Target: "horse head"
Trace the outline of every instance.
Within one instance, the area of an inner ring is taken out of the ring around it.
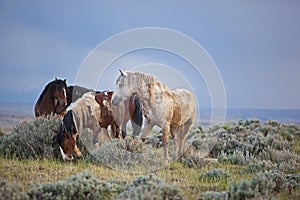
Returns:
[[[73,158],[72,154],[75,153],[76,153],[76,142],[77,130],[75,126],[73,115],[71,110],[70,109],[64,117],[61,124],[60,125],[57,134],[57,141],[60,147],[60,149],[62,156],[64,160],[73,160]]]
[[[115,90],[112,97],[112,103],[114,106],[118,106],[120,102],[124,100],[128,97],[133,93],[132,88],[130,83],[129,85],[130,80],[129,82],[130,76],[129,78],[130,73],[124,70],[119,70],[120,72],[121,73],[116,82],[116,85]]]
[[[63,112],[67,106],[67,88],[66,79],[62,80],[60,80],[56,78],[55,81],[55,83],[53,95],[55,103],[56,111],[59,113]]]

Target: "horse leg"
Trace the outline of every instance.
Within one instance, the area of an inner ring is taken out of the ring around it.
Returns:
[[[128,121],[124,121],[122,124],[122,129],[121,127],[122,131],[122,138],[125,139],[127,134],[126,125]]]
[[[166,124],[163,128],[162,130],[163,136],[162,140],[164,152],[164,163],[167,164],[169,163],[168,147],[169,134],[170,130],[170,125],[171,124],[167,123]]]
[[[145,125],[143,130],[142,131],[141,139],[144,141],[145,141],[147,136],[152,129],[154,125],[155,124],[148,123],[148,121]]]
[[[191,118],[186,122],[185,123],[181,129],[182,129],[184,130],[180,131],[180,136],[179,134],[180,139],[179,144],[179,156],[182,156],[184,152],[183,153],[183,148],[185,141],[187,133],[189,132],[193,123],[193,121]]]
[[[138,124],[135,122],[133,121],[135,120],[131,120],[131,122],[133,130],[133,137],[135,137],[139,136],[139,135],[141,131],[142,126]]]
[[[102,128],[103,131],[104,129],[104,135],[108,140],[109,142],[111,140],[111,136],[110,138],[107,128],[106,126],[106,128]]]
[[[120,139],[120,128],[116,122],[113,122],[111,125],[111,135],[113,135],[115,139]]]
[[[171,126],[170,128],[170,132],[173,137],[174,150],[173,152],[174,160],[178,159],[177,158],[177,154],[178,140],[178,136],[177,131],[178,133],[178,127],[175,126]]]

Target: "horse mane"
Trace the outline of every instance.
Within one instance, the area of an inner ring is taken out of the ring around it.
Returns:
[[[54,92],[55,88],[55,87],[52,86],[54,85],[56,80],[53,81],[52,81],[47,84],[39,97],[38,102],[37,100],[37,104],[43,103],[42,102],[42,101],[45,95],[46,96],[48,92],[51,96],[52,99],[53,95]]]
[[[127,72],[129,75],[128,84],[131,85],[142,86],[144,82],[145,83],[148,84],[150,88],[154,87],[154,85],[162,90],[169,90],[169,87],[161,82],[157,78],[147,74],[139,72]]]
[[[75,102],[82,97],[85,93],[93,91],[92,89],[85,88],[81,86],[75,85],[73,86],[68,86],[67,89],[67,107],[71,105],[70,104]]]

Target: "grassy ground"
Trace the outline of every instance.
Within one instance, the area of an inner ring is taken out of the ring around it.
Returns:
[[[49,183],[63,180],[70,176],[78,173],[87,170],[100,180],[121,180],[129,182],[141,175],[147,175],[146,173],[142,174],[124,172],[120,171],[116,171],[103,166],[89,163],[83,160],[79,160],[75,162],[64,162],[54,159],[49,159],[21,160],[17,158],[11,159],[0,157],[0,177],[18,185],[22,191],[26,191],[33,185],[39,183]],[[188,168],[179,162],[173,162],[167,167],[154,172],[155,175],[164,179],[166,183],[178,186],[181,190],[182,194],[185,199],[196,199],[202,192],[211,191],[217,192],[224,191],[228,188],[228,183],[234,180],[238,181],[251,178],[251,174],[242,172],[242,168],[240,165],[236,165],[213,163],[208,164],[200,169]],[[229,178],[213,179],[200,179],[199,176],[210,169],[216,169],[214,168],[222,169],[230,174]],[[287,192],[274,194],[277,199],[290,199],[299,197],[300,191],[294,189],[291,194]]]
[[[28,190],[32,184],[55,182],[65,179],[70,176],[86,170],[90,171],[93,175],[101,180],[109,180],[114,179],[123,180],[129,182],[139,176],[143,175],[147,175],[147,173],[141,174],[116,171],[100,165],[89,163],[83,160],[79,160],[75,162],[63,162],[59,160],[49,159],[21,160],[17,158],[11,159],[0,157],[0,177],[14,183],[17,183],[23,191]],[[199,181],[199,175],[205,171],[209,170],[210,168],[221,167],[233,174],[231,178],[236,179],[240,179],[248,177],[247,175],[240,176],[239,172],[241,167],[232,165],[226,165],[222,166],[218,164],[210,164],[200,169],[188,168],[181,163],[177,162],[173,162],[167,167],[152,173],[168,182],[167,183],[178,186],[182,189],[184,197],[187,199],[195,199],[199,192],[208,190],[217,191],[227,190],[227,180],[205,180]]]
[[[190,152],[183,156],[183,160],[170,163],[167,167],[161,168],[154,172],[133,173],[111,169],[96,163],[88,156],[81,160],[70,162],[64,162],[56,157],[57,153],[53,147],[53,130],[59,122],[56,118],[50,119],[41,118],[34,121],[25,122],[17,126],[12,134],[0,137],[0,184],[1,188],[4,180],[17,185],[19,192],[26,192],[36,184],[53,183],[67,179],[71,176],[87,170],[88,172],[99,181],[106,181],[115,180],[132,184],[133,181],[142,176],[153,175],[162,179],[169,185],[178,187],[180,192],[184,199],[196,199],[208,192],[217,192],[220,200],[223,192],[228,195],[238,194],[240,197],[231,199],[242,199],[243,192],[258,193],[260,198],[274,197],[278,199],[300,199],[299,185],[300,181],[300,159],[299,155],[300,149],[300,128],[292,125],[282,125],[276,122],[261,123],[255,120],[228,124],[223,126],[216,127],[216,129],[204,134],[200,128],[192,128],[192,135],[188,140],[190,145]],[[122,152],[126,149],[130,153],[144,151],[145,144],[132,139],[112,142],[107,147],[107,151],[98,151],[100,156],[120,160],[119,158],[129,159]],[[211,160],[199,159],[199,152],[206,152],[209,148]],[[205,145],[212,141],[213,134],[218,135],[217,143],[213,143],[215,148],[211,149]],[[6,191],[0,189],[0,193],[5,195]],[[268,184],[272,184],[272,189],[268,189]],[[153,156],[145,159],[150,162]],[[211,197],[206,199],[217,199]],[[87,151],[82,154],[87,155]]]

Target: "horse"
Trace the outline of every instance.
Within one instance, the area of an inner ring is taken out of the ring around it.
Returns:
[[[137,95],[133,93],[129,98],[124,101],[125,104],[124,113],[120,110],[119,113],[115,113],[115,117],[121,115],[122,115],[122,119],[121,120],[119,116],[117,122],[118,127],[122,126],[122,138],[124,139],[127,135],[127,133],[126,126],[129,120],[131,120],[131,124],[133,128],[133,137],[135,137],[139,135],[140,134],[143,121],[143,118],[141,106],[139,99]],[[76,86],[68,86],[67,91],[67,107],[72,103],[73,103],[78,99],[88,92],[94,91],[94,90],[75,85]],[[99,104],[101,105],[101,103],[100,96],[102,95],[97,95],[96,99]],[[119,138],[119,137],[118,133],[115,137],[114,133],[112,137]],[[113,93],[108,92],[109,95]],[[109,100],[110,102],[111,100],[111,95]],[[101,98],[104,98],[103,95]]]
[[[117,109],[121,109],[125,106],[121,107],[116,107],[114,110],[111,105],[111,99],[113,92],[111,91],[105,91],[103,92],[96,92],[95,98],[96,102],[100,105],[101,113],[99,124],[101,128],[104,128],[105,134],[108,138],[109,137],[108,132],[107,130],[109,125],[111,128],[111,137],[119,139],[120,137],[120,130],[119,126],[122,119],[120,115],[117,115],[121,112]],[[115,122],[115,117],[119,119],[116,119],[119,123]]]
[[[114,91],[106,91],[104,92],[96,92],[96,100],[99,104],[101,108],[101,119],[104,121],[100,122],[100,127],[106,127],[106,129],[109,124],[115,130],[111,131],[111,136],[115,138],[120,138],[120,125],[122,128],[122,136],[123,140],[127,135],[126,128],[126,124],[130,119],[133,129],[133,137],[138,136],[141,130],[143,119],[142,111],[141,106],[139,99],[135,93],[130,96],[129,98],[125,99],[122,103],[117,106],[111,106],[111,99]]]
[[[67,105],[66,107],[70,106],[70,104],[76,102],[76,100],[77,100],[82,97],[85,93],[93,91],[92,89],[89,89],[76,85],[72,86],[68,86],[67,89]]]
[[[51,114],[55,114],[62,115],[65,113],[67,102],[67,88],[66,79],[62,80],[55,78],[55,80],[47,84],[38,99],[34,107],[35,117],[44,116]]]
[[[127,72],[120,69],[120,74],[116,81],[115,87],[115,91],[112,97],[112,105],[117,106],[122,101],[133,93],[135,93],[139,96],[143,111],[144,116],[146,120],[141,137],[144,141],[155,124],[161,128],[162,128],[163,138],[164,160],[165,164],[169,164],[168,146],[169,134],[171,133],[174,139],[174,158],[177,159],[177,154],[182,155],[183,146],[186,136],[194,122],[196,117],[196,102],[193,93],[184,89],[176,89],[172,90],[166,85],[161,82],[156,78],[140,72]]]
[[[79,132],[80,132],[85,128],[90,128],[93,132],[93,142],[95,145],[98,141],[99,125],[101,113],[100,105],[96,102],[95,97],[95,91],[86,93],[79,99],[69,107],[67,112],[62,121],[58,129],[56,137],[58,143],[60,147],[61,154],[64,160],[73,160],[72,154],[76,154],[78,158],[83,157],[81,153],[76,144],[76,140],[78,136]]]
[[[119,125],[123,123],[125,107],[125,103],[123,101],[123,106],[113,107],[111,105],[111,99],[113,92],[109,91],[103,92],[89,92],[85,94],[68,108],[68,110],[61,123],[58,129],[56,137],[57,137],[57,141],[60,147],[61,154],[64,160],[72,160],[73,158],[72,154],[76,154],[78,158],[82,158],[82,154],[75,143],[79,133],[85,128],[90,128],[93,132],[93,143],[95,144],[98,142],[99,126],[104,135],[109,141],[111,138],[108,133],[108,126],[111,126],[111,136],[114,138],[119,138],[120,132]],[[143,116],[138,112],[134,112],[140,114],[134,118],[138,119],[138,116]]]

